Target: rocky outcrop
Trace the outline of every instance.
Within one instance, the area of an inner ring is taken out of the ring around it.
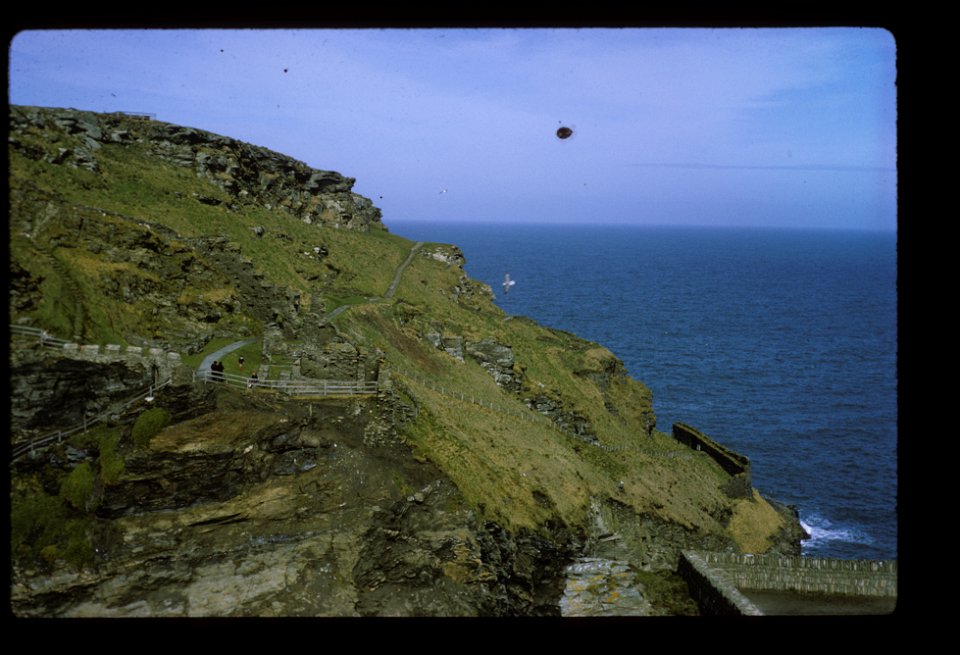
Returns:
[[[40,307],[34,299],[45,282],[60,288],[60,320],[72,324],[72,330],[58,329],[58,336],[84,342],[98,339],[93,332],[88,296],[95,296],[98,305],[106,301],[126,308],[127,314],[110,318],[110,330],[133,345],[161,347],[186,353],[202,348],[207,340],[196,338],[218,322],[249,306],[265,319],[276,314],[295,315],[288,293],[271,286],[264,287],[249,266],[243,267],[240,255],[221,237],[184,240],[167,228],[132,217],[90,207],[67,204],[48,193],[35,190],[16,195],[17,207],[11,216],[11,230],[30,235],[38,219],[56,220],[55,233],[44,247],[31,243],[10,262],[17,282],[11,296],[11,309],[17,308],[15,315],[27,315]],[[123,329],[126,323],[137,323],[137,331]]]
[[[11,146],[30,158],[99,172],[96,153],[103,145],[116,143],[143,144],[151,157],[182,167],[193,169],[197,175],[217,185],[228,197],[227,206],[237,208],[241,205],[256,204],[269,209],[277,208],[307,223],[314,223],[360,231],[382,228],[381,213],[370,200],[352,192],[355,180],[335,172],[314,169],[297,160],[266,149],[201,130],[118,113],[104,114],[74,110],[13,106],[10,111]],[[44,147],[18,134],[41,131],[55,135]],[[220,203],[218,198],[196,196],[197,202]]]
[[[488,371],[499,386],[506,391],[516,394],[522,388],[523,372],[515,363],[513,350],[509,345],[501,344],[489,337],[478,341],[469,341],[458,335],[441,335],[440,330],[426,333],[423,338],[436,348],[445,352],[462,363],[467,356]]]
[[[244,313],[252,316],[265,325],[278,325],[287,337],[295,334],[302,324],[300,309],[300,295],[296,292],[270,282],[263,271],[254,266],[252,260],[243,256],[239,247],[224,237],[205,237],[189,240],[208,267],[214,268],[230,287],[233,292],[211,306],[210,302],[203,302],[203,298],[191,298],[192,302],[200,301],[200,308],[206,308],[205,321],[215,323],[225,316],[239,309],[242,302]]]
[[[364,537],[364,544],[354,572],[359,591],[357,611],[364,616],[547,616],[558,614],[565,566],[580,545],[577,537],[562,529],[550,528],[548,534],[523,531],[514,535],[494,523],[477,523],[472,512],[461,506],[453,511],[441,509],[461,502],[454,488],[438,480],[384,510],[379,521]]]
[[[321,348],[306,348],[300,356],[300,372],[306,377],[318,379],[353,380],[360,378],[365,379],[365,358],[355,345],[342,341],[332,341],[327,343]]]
[[[364,435],[379,414],[377,400],[314,402],[310,408],[291,403],[279,411],[264,406],[256,409],[228,390],[207,389],[208,400],[161,397],[158,402],[187,402],[198,408],[193,418],[163,429],[142,451],[126,445],[126,468],[118,483],[102,488],[91,533],[97,561],[79,572],[65,567],[46,573],[20,560],[15,564],[10,600],[17,616],[499,616],[557,614],[564,569],[581,542],[565,528],[553,527],[546,531],[513,533],[480,519],[441,470],[413,458],[400,442],[371,445]]]
[[[799,512],[796,506],[785,504],[768,497],[763,498],[783,517],[783,526],[779,533],[772,540],[772,545],[766,554],[779,554],[796,557],[801,555],[801,543],[812,536],[804,530],[799,518]]]
[[[498,385],[505,390],[515,393],[521,388],[523,374],[515,365],[513,350],[510,346],[498,343],[493,338],[487,338],[477,342],[465,341],[464,346],[466,354],[476,361],[491,374]]]
[[[525,404],[531,409],[551,419],[560,430],[591,443],[599,443],[592,423],[588,418],[577,412],[569,409],[561,398],[543,392],[524,398]]]
[[[95,362],[63,357],[49,351],[19,348],[11,351],[10,376],[10,428],[14,435],[24,430],[41,431],[77,425],[106,411],[113,405],[139,392],[152,383],[153,377],[148,360],[134,361]]]

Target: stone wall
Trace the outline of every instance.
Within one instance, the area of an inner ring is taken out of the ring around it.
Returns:
[[[181,354],[154,347],[124,346],[117,344],[79,344],[52,337],[39,329],[25,326],[11,326],[11,334],[18,342],[11,347],[10,368],[11,389],[16,390],[11,401],[11,430],[38,428],[57,423],[65,424],[78,422],[93,414],[97,414],[134,391],[170,381],[175,385],[191,384],[194,370],[182,362]]]
[[[174,377],[174,372],[183,366],[180,353],[168,351],[161,348],[114,344],[80,344],[55,337],[40,328],[21,325],[10,325],[11,337],[28,344],[32,341],[34,347],[38,346],[43,350],[55,352],[69,358],[101,364],[111,364],[116,363],[131,364],[138,368],[144,368],[152,373],[154,383],[159,383]]]
[[[897,597],[897,561],[843,560],[836,559],[763,555],[741,555],[730,553],[699,553],[710,569],[721,571],[741,590],[780,591],[837,595]]]
[[[691,594],[705,615],[760,615],[764,614],[742,592],[758,591],[864,598],[897,598],[897,561],[847,560],[708,552],[683,550],[676,570],[686,581]]]
[[[741,615],[754,616],[763,614],[736,587],[731,581],[711,568],[700,554],[690,551],[682,551],[677,568],[678,574],[686,581],[691,595],[700,608],[702,613],[709,615]]]
[[[74,343],[65,343],[63,347],[63,354],[72,358],[100,363],[111,363],[118,362],[142,365],[153,371],[154,382],[159,383],[173,377],[173,372],[182,363],[180,354],[175,352],[167,352],[159,348],[146,348],[135,346],[122,346],[118,344],[94,345],[81,345]]]
[[[735,498],[752,496],[752,480],[749,459],[721,445],[694,428],[682,423],[674,423],[673,428],[673,438],[694,450],[704,452],[718,463],[723,470],[732,476],[724,491],[730,497]]]

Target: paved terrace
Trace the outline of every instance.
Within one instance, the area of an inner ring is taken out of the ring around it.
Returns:
[[[690,551],[682,551],[679,569],[704,614],[750,615],[867,615],[892,613],[897,607],[897,561],[848,560]]]

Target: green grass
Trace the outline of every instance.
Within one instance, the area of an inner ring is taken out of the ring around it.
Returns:
[[[355,305],[367,302],[367,296],[351,295],[343,297],[338,296],[331,293],[327,293],[323,295],[326,302],[325,309],[328,312],[345,305]]]
[[[146,155],[144,144],[123,145],[105,144],[97,153],[102,174],[25,158],[19,152],[11,151],[11,189],[31,189],[34,185],[64,199],[55,216],[26,220],[27,215],[43,215],[42,207],[19,214],[27,231],[35,231],[39,250],[35,256],[25,256],[37,247],[12,228],[12,252],[26,255],[18,258],[35,277],[43,279],[42,304],[32,318],[55,334],[69,338],[78,333],[88,343],[128,343],[133,335],[150,340],[164,340],[167,334],[193,329],[161,321],[146,290],[159,288],[186,304],[198,298],[233,292],[223,279],[210,279],[208,284],[166,289],[174,281],[178,263],[189,257],[188,238],[215,235],[225,237],[265,280],[299,294],[302,311],[310,311],[320,297],[326,302],[325,312],[340,305],[361,303],[386,291],[396,268],[408,254],[413,242],[379,229],[361,233],[305,223],[279,209],[268,210],[261,206],[241,205],[236,212],[227,207],[233,200],[210,181],[199,177],[192,171]],[[156,273],[126,262],[111,262],[101,254],[64,246],[74,241],[79,229],[112,229],[134,242],[150,231],[141,222],[165,225],[182,237],[168,244],[170,271]],[[241,315],[226,315],[218,324],[219,331],[232,328],[237,334],[260,330],[257,320]],[[70,281],[53,268],[50,257],[58,257],[70,272]],[[129,219],[71,206],[76,203],[123,214]],[[215,207],[198,202],[194,194],[217,198],[224,203]],[[330,254],[320,259],[312,250],[322,244]],[[257,236],[251,228],[267,225],[264,236]],[[129,286],[130,293],[117,293]]]
[[[77,510],[88,511],[93,508],[93,495],[95,476],[93,471],[87,462],[81,462],[63,480],[60,486],[60,495],[68,505]]]
[[[327,271],[327,262],[341,270],[345,279],[337,283],[345,290],[355,289],[366,295],[380,295],[389,284],[392,268],[400,263],[411,244],[408,240],[378,230],[362,234],[346,230],[338,230],[317,224],[307,224],[278,209],[270,210],[257,206],[242,206],[236,213],[227,208],[232,199],[210,181],[196,176],[192,170],[171,166],[126,146],[106,145],[102,150],[102,169],[112,192],[108,198],[95,191],[85,194],[89,202],[109,203],[108,208],[165,224],[184,236],[223,235],[239,246],[241,254],[246,257],[273,282],[307,292],[306,276]],[[195,193],[220,199],[224,204],[212,206],[196,202],[191,195]],[[312,253],[313,246],[326,245],[330,255],[320,262]],[[261,238],[251,229],[259,225],[270,226]],[[384,266],[369,266],[372,261],[383,262]],[[366,255],[359,262],[357,253]]]
[[[72,338],[75,327],[79,327],[80,317],[82,309],[78,304],[78,300],[68,287],[66,278],[54,268],[50,255],[38,248],[20,233],[11,233],[10,247],[12,253],[19,253],[18,261],[34,278],[43,280],[42,293],[37,311],[34,316],[38,323],[54,335],[60,335],[64,338]]]
[[[229,374],[242,375],[248,375],[253,371],[259,370],[262,354],[262,344],[259,340],[255,342],[242,347],[228,354],[221,360],[225,368],[224,372]],[[244,359],[244,364],[242,370],[239,365],[239,359],[242,355]]]
[[[614,359],[607,350],[568,333],[547,330],[528,320],[505,320],[496,308],[481,313],[437,292],[452,279],[445,267],[425,259],[402,298],[389,305],[364,305],[342,316],[341,331],[357,342],[383,350],[394,366],[428,376],[432,384],[444,387],[446,395],[398,376],[421,407],[421,418],[409,428],[409,439],[419,457],[431,460],[451,476],[472,505],[482,508],[487,517],[514,528],[540,525],[551,516],[572,525],[582,521],[591,497],[613,497],[639,512],[652,513],[679,524],[719,531],[723,528],[709,516],[716,506],[727,502],[721,488],[727,477],[709,458],[685,459],[664,456],[663,452],[689,455],[689,451],[664,433],[646,433],[651,397],[645,386],[627,378],[614,381],[607,392],[621,409],[616,416],[604,408],[604,395],[588,374],[601,371]],[[428,344],[421,335],[439,326],[445,334],[460,334],[476,340],[490,336],[513,347],[517,363],[525,368],[527,389],[519,397],[501,390],[488,372],[468,358],[463,364]],[[460,395],[513,412],[530,412],[519,398],[534,391],[561,399],[566,409],[584,414],[593,424],[602,443],[621,450],[610,453],[557,430],[547,421],[530,422],[451,398]],[[422,315],[409,308],[423,306]]]
[[[105,485],[117,485],[125,468],[124,457],[118,451],[118,446],[121,436],[120,430],[116,428],[109,428],[102,431],[98,440],[99,448],[98,462],[100,470],[100,478]]]
[[[41,286],[41,302],[27,316],[59,337],[81,334],[90,344],[161,340],[182,332],[190,345],[200,336],[216,335],[201,352],[183,356],[184,363],[195,368],[206,355],[249,334],[261,335],[264,327],[247,306],[214,321],[190,318],[241,299],[240,282],[208,261],[190,242],[197,237],[225,237],[233,253],[289,297],[299,293],[301,313],[352,306],[335,320],[339,335],[365,351],[382,350],[390,367],[414,371],[447,389],[444,395],[416,382],[401,381],[401,390],[421,407],[420,419],[408,425],[408,439],[419,458],[432,460],[454,480],[470,503],[489,517],[511,527],[534,527],[554,518],[572,524],[582,521],[592,498],[614,498],[634,510],[707,531],[722,530],[711,517],[732,504],[720,491],[727,477],[709,458],[670,458],[661,453],[684,453],[684,447],[658,431],[651,434],[652,396],[644,384],[616,374],[603,386],[596,379],[620,366],[609,350],[565,332],[546,329],[525,318],[508,318],[492,301],[480,283],[469,283],[464,294],[463,270],[426,256],[414,256],[391,300],[366,301],[384,295],[414,242],[378,229],[365,233],[306,223],[280,209],[241,204],[232,211],[233,198],[190,168],[173,165],[147,153],[149,142],[124,145],[106,144],[97,152],[102,174],[28,159],[16,152],[11,153],[11,253]],[[425,335],[433,331],[474,341],[491,338],[512,348],[523,385],[520,394],[507,393],[474,361],[458,362],[427,342]],[[521,399],[541,394],[560,402],[565,410],[589,420],[602,444],[621,450],[609,453],[556,430],[545,420],[530,422],[453,398],[458,394],[514,412],[528,412]],[[95,437],[100,450],[99,477],[107,485],[122,477],[122,459],[109,429]],[[247,374],[261,365],[261,341],[223,357],[227,373]],[[32,146],[55,154],[58,147],[75,147],[77,139],[32,131],[23,138]],[[163,427],[163,419],[142,414],[134,427],[133,442],[142,446]],[[747,540],[753,525],[767,524],[767,513],[742,506],[736,516]],[[98,231],[102,253],[74,246],[80,231]],[[176,316],[154,312],[153,292],[175,302]],[[274,380],[291,358],[274,353],[269,376]],[[75,207],[77,203],[124,214],[126,218]],[[214,206],[196,201],[196,194],[221,200]],[[168,227],[176,236],[164,235],[146,223]],[[73,490],[69,501],[82,502],[82,492]],[[318,245],[327,249],[325,258],[313,253]],[[445,247],[427,243],[426,252]],[[48,202],[43,191],[60,200]],[[252,230],[265,225],[262,237]],[[140,260],[126,256],[140,251]]]
[[[143,447],[149,444],[150,440],[171,422],[171,417],[168,411],[163,408],[155,407],[144,411],[138,417],[133,426],[131,434],[134,445],[138,447]]]
[[[74,508],[71,501],[62,496],[53,496],[46,493],[37,481],[29,478],[16,480],[11,489],[10,525],[11,555],[13,560],[28,561],[32,564],[37,563],[51,568],[57,560],[62,559],[75,568],[79,569],[92,562],[94,556],[91,533],[94,522],[92,515]],[[78,478],[85,478],[90,471],[89,466],[78,474],[71,474],[75,479],[68,483],[64,481],[68,488],[67,494],[76,494],[75,500],[84,505],[82,497],[88,485],[86,479],[78,482]],[[68,489],[73,484],[77,489]]]
[[[259,369],[262,357],[262,341],[259,339],[225,355],[221,360],[224,364],[226,373],[241,375],[247,375],[251,372]],[[244,339],[238,337],[222,337],[213,339],[205,346],[201,352],[182,356],[182,362],[186,365],[195,369],[199,367],[205,357],[223,347]],[[239,366],[239,356],[244,356],[245,361],[242,371]]]
[[[208,355],[225,346],[242,339],[231,337],[219,337],[210,340],[200,352],[182,356],[181,359],[183,363],[193,368],[199,367],[203,359]]]

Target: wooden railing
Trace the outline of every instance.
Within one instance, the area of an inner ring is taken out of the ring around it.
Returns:
[[[245,388],[252,391],[272,391],[294,396],[312,396],[321,397],[376,394],[380,388],[377,381],[359,382],[348,380],[326,380],[303,378],[272,380],[255,378],[248,376],[211,371],[195,372],[194,380],[206,383],[221,384],[237,388]]]
[[[59,430],[35,437],[25,442],[12,446],[12,461],[27,453],[55,442],[59,443],[75,434],[85,432],[95,425],[115,415],[134,404],[144,400],[151,401],[157,391],[169,385],[172,381],[168,380],[156,386],[152,385],[147,389],[126,400],[97,416],[85,419],[73,427],[65,430]]]

